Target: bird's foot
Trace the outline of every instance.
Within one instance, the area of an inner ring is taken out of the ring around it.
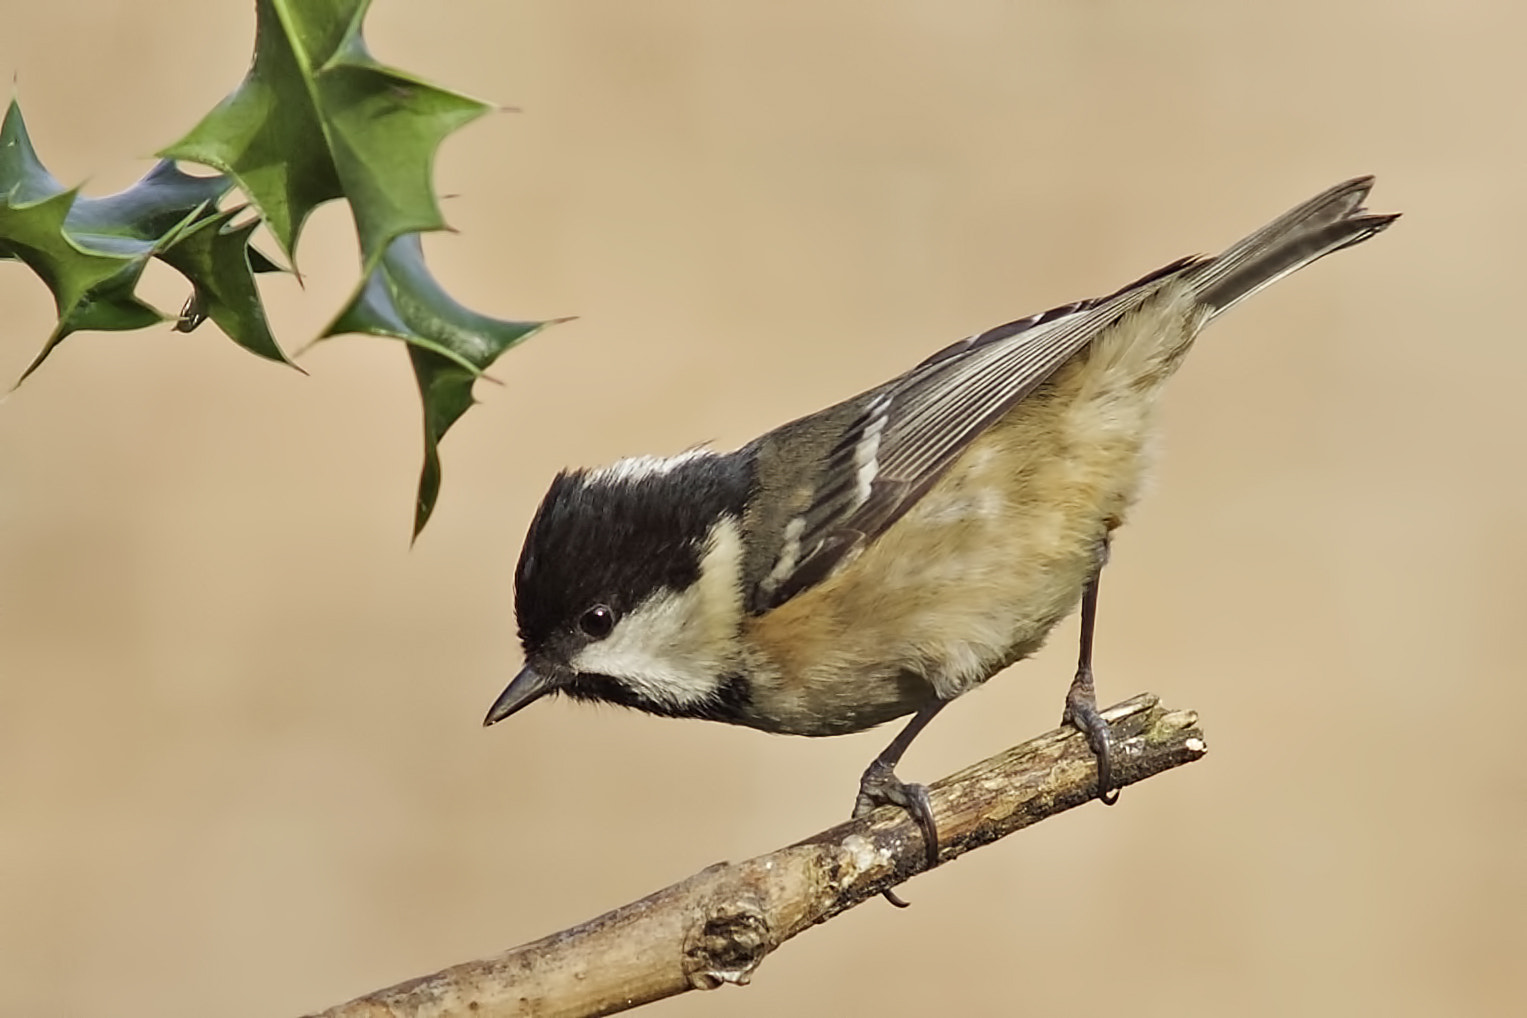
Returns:
[[[924,838],[928,868],[937,865],[939,852],[937,832],[926,785],[903,782],[894,773],[894,765],[877,758],[863,774],[852,816],[857,820],[883,805],[896,805],[906,810],[918,824]],[[908,904],[889,890],[882,893],[894,905],[904,908]]]
[[[1086,738],[1097,760],[1098,774],[1097,796],[1105,805],[1111,805],[1118,801],[1120,789],[1115,786],[1113,774],[1114,751],[1110,728],[1098,709],[1091,668],[1079,668],[1068,692],[1062,722],[1078,729]]]

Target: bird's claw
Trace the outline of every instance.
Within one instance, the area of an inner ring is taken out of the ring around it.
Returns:
[[[1067,695],[1062,724],[1074,727],[1084,735],[1097,761],[1098,773],[1097,798],[1107,806],[1118,802],[1120,788],[1114,783],[1114,746],[1109,725],[1098,709],[1090,670],[1079,669]]]
[[[939,850],[937,832],[927,788],[921,784],[902,782],[895,774],[892,766],[877,759],[862,776],[852,818],[859,819],[882,805],[896,805],[906,810],[918,824],[924,838],[928,867],[938,864]]]

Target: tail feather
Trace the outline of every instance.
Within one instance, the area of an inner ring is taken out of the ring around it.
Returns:
[[[1400,217],[1396,214],[1370,214],[1361,206],[1374,182],[1372,175],[1346,181],[1296,207],[1226,250],[1223,254],[1187,272],[1199,300],[1210,307],[1210,317],[1216,316],[1250,295],[1326,255],[1369,239]]]

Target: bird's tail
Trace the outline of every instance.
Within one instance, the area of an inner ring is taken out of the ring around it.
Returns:
[[[1375,180],[1371,175],[1346,181],[1294,208],[1215,257],[1190,268],[1182,277],[1192,283],[1197,300],[1209,307],[1212,318],[1257,291],[1331,253],[1363,241],[1387,228],[1400,214],[1370,214],[1361,206]]]

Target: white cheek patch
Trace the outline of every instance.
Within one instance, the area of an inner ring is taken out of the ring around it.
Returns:
[[[623,682],[634,692],[650,700],[676,707],[695,705],[715,696],[723,677],[736,663],[736,638],[742,615],[740,574],[743,552],[740,530],[736,521],[725,517],[712,527],[696,584],[683,591],[662,590],[622,617],[608,637],[585,647],[569,661],[576,671],[605,675]]]

